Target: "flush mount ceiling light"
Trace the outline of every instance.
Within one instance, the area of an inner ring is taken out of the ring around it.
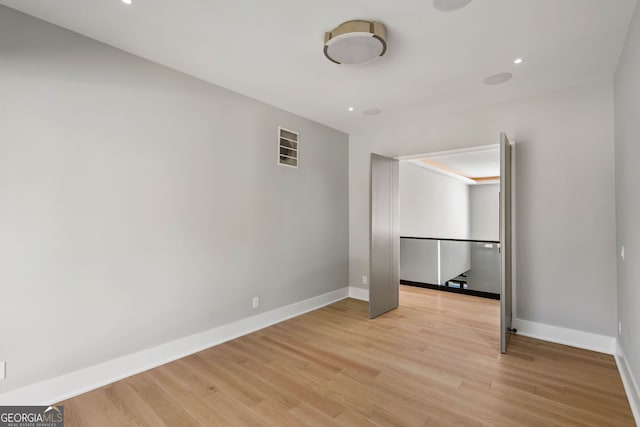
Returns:
[[[337,64],[362,65],[372,62],[384,55],[387,49],[385,28],[381,23],[359,20],[353,20],[342,23],[330,32],[325,33],[324,54],[329,60]]]
[[[436,10],[444,12],[448,12],[457,10],[462,8],[468,5],[472,0],[433,0],[433,5]]]
[[[490,85],[495,85],[504,83],[508,81],[512,78],[512,74],[507,72],[504,72],[487,77],[484,81],[485,84]]]
[[[132,4],[132,0],[122,0],[123,3],[127,5],[131,5]]]
[[[524,61],[524,59],[522,58],[515,58],[513,62],[514,64],[519,65],[517,64],[522,64]]]

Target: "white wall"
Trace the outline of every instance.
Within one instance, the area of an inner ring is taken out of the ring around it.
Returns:
[[[469,239],[469,189],[467,184],[459,180],[402,160],[399,167],[400,217],[400,236],[423,237],[450,238]]]
[[[367,130],[351,134],[349,145],[350,285],[361,286],[360,276],[368,274],[369,184],[369,153],[374,152],[393,157],[499,143],[499,132],[506,131],[510,138],[517,141],[517,248],[518,254],[517,277],[517,316],[522,319],[614,337],[616,328],[615,241],[613,120],[613,84],[609,81],[590,84],[466,112],[429,118],[416,109],[408,110],[406,114],[375,117]]]
[[[622,324],[622,334],[618,336],[619,344],[623,349],[636,381],[640,385],[640,206],[640,122],[639,118],[640,104],[640,9],[636,9],[629,34],[615,78],[615,135],[617,227],[617,252],[625,246],[625,261],[620,256],[617,261],[618,283],[618,311],[619,319]],[[640,403],[640,396],[636,396],[637,402]]]
[[[470,225],[470,239],[477,240],[490,240],[495,241],[499,240],[499,198],[500,184],[487,184],[485,185],[475,185],[469,187]]]
[[[347,286],[348,276],[348,214],[347,135],[117,50],[81,36],[0,6],[0,247],[0,360],[7,360],[7,379],[0,382],[0,393],[48,378]],[[276,165],[278,125],[301,132],[301,166],[299,170]],[[251,297],[260,296],[260,310],[251,310]]]
[[[408,161],[402,161],[399,168],[400,216],[400,235],[411,237],[451,238],[468,239],[470,222],[469,215],[469,186],[462,181],[425,168]],[[438,242],[425,240],[402,239],[400,247],[400,279],[438,285],[438,266],[437,249],[434,256],[434,249]],[[441,280],[446,281],[469,269],[469,256],[468,245],[455,241],[453,247],[444,242],[441,254]]]

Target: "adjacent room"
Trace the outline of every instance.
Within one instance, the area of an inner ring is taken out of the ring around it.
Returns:
[[[400,283],[407,285],[496,299],[500,298],[500,157],[499,145],[419,156],[415,159],[400,161],[399,170]]]
[[[640,289],[633,280],[640,275],[640,120],[640,14],[636,0],[330,0],[322,3],[293,1],[0,0],[0,426],[281,426],[574,426],[631,426],[640,424]]]

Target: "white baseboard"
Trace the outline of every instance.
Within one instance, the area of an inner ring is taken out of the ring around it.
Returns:
[[[334,291],[218,327],[96,365],[8,392],[0,395],[0,405],[6,406],[25,405],[50,405],[164,364],[198,352],[211,347],[330,304],[348,297],[349,289],[345,287]]]
[[[631,408],[635,419],[636,425],[640,425],[640,389],[639,384],[629,366],[628,360],[618,340],[617,347],[617,353],[615,356],[616,361]]]
[[[554,326],[514,318],[512,327],[518,329],[517,334],[543,340],[599,352],[614,355],[616,362],[624,387],[636,424],[640,426],[640,388],[629,366],[624,351],[615,338],[601,335]]]
[[[360,300],[364,301],[368,301],[369,299],[369,291],[368,289],[364,289],[351,286],[351,287],[348,288],[348,296],[351,298]]]
[[[517,329],[517,334],[542,340],[594,351],[614,355],[616,352],[616,338],[602,335],[550,325],[514,318],[512,323],[512,327]]]

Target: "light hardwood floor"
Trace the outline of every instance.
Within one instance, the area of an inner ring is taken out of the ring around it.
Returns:
[[[373,320],[367,320],[367,303],[348,299],[74,398],[64,402],[67,426],[228,426],[243,425],[286,426],[291,425],[344,426],[377,425],[420,426],[454,425],[547,426],[589,425],[596,426],[633,426],[634,421],[612,356],[514,336],[507,356],[498,353],[499,301],[402,286],[400,308]]]

